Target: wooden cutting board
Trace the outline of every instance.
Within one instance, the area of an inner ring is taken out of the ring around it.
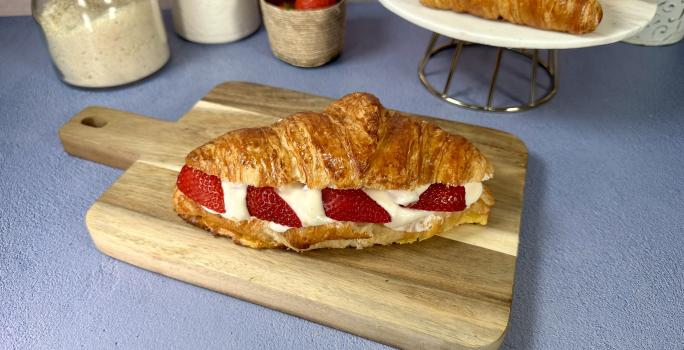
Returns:
[[[366,249],[321,250],[299,253],[281,250],[256,250],[239,246],[224,238],[218,238],[181,220],[172,209],[172,190],[186,154],[194,148],[231,129],[266,125],[294,112],[323,109],[332,99],[268,86],[239,82],[227,82],[216,87],[177,122],[164,121],[100,107],[88,107],[75,116],[60,129],[60,136],[66,151],[76,156],[127,170],[90,208],[85,219],[95,245],[103,253],[145,269],[391,345],[404,348],[496,348],[501,344],[508,323],[514,277],[527,155],[526,148],[518,138],[505,132],[454,122],[432,119],[442,127],[470,138],[495,165],[495,178],[487,182],[497,200],[487,227],[468,225],[419,243],[399,246],[379,246]]]

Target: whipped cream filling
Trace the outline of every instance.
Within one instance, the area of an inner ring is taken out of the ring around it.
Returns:
[[[323,205],[321,189],[311,189],[304,185],[288,185],[276,189],[276,191],[281,198],[287,202],[299,218],[303,226],[316,226],[335,222],[336,220],[326,217]]]
[[[247,206],[246,201],[247,185],[233,183],[226,181],[222,181],[221,183],[224,196],[224,203],[225,213],[219,213],[206,207],[202,206],[204,210],[212,214],[217,214],[227,219],[235,220],[236,221],[247,220],[251,218]]]
[[[436,218],[445,215],[445,213],[406,208],[402,206],[417,202],[420,196],[431,185],[427,184],[411,190],[381,190],[365,189],[363,191],[391,215],[391,221],[383,225],[393,230],[419,232],[427,230]],[[337,221],[326,216],[323,206],[321,190],[309,188],[302,184],[284,186],[276,189],[277,193],[296,213],[304,227],[323,225]],[[212,214],[218,214],[227,219],[239,221],[253,218],[249,213],[246,202],[247,185],[221,181],[224,197],[225,213],[218,213],[202,205],[203,209]],[[466,206],[468,207],[482,196],[483,186],[481,182],[464,183]],[[273,231],[282,233],[291,228],[274,222],[269,222],[268,226]]]
[[[391,222],[384,224],[387,227],[394,230],[407,231],[423,231],[427,229],[427,222],[432,219],[432,217],[436,215],[436,212],[405,208],[401,206],[394,200],[388,191],[367,189],[363,191],[388,212],[391,217]]]
[[[286,231],[291,228],[291,227],[279,224],[271,221],[268,226],[272,231],[275,231],[281,233]]]
[[[465,189],[465,195],[466,207],[468,207],[472,204],[476,202],[481,197],[483,190],[483,186],[481,182],[474,182],[472,183],[467,183],[463,185]]]
[[[363,191],[367,194],[390,214],[391,218],[390,222],[383,225],[391,229],[401,231],[421,232],[428,229],[431,222],[436,218],[445,213],[406,208],[401,206],[416,202],[420,196],[430,185],[425,185],[412,190],[387,190],[389,191],[367,189]],[[464,184],[466,199],[466,206],[469,206],[480,198],[483,188],[481,182],[476,182]]]
[[[242,220],[247,220],[251,217],[248,210],[246,202],[247,185],[228,182],[229,181],[222,181],[222,186],[224,197],[224,205],[226,212],[220,215],[225,218],[239,221]]]
[[[390,197],[394,203],[401,205],[406,205],[417,202],[420,196],[430,185],[429,184],[420,186],[412,190],[394,190],[380,191],[382,192],[386,192]]]

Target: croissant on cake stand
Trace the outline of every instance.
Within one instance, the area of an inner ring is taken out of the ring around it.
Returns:
[[[577,34],[583,34],[592,32],[597,28],[603,17],[602,8],[598,0],[467,0],[419,0],[423,5],[434,8],[449,10],[462,13],[467,13],[487,19],[502,19],[512,23],[519,24],[541,29],[552,30]]]

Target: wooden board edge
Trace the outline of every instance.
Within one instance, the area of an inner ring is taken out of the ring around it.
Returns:
[[[149,137],[148,130],[168,130],[175,127],[175,123],[138,114],[99,106],[90,106],[81,110],[61,126],[58,131],[58,135],[65,151],[70,155],[125,170],[142,157],[139,147],[147,142]]]
[[[197,286],[307,320],[388,345],[400,348],[437,349],[475,349],[482,350],[499,349],[509,328],[509,319],[499,338],[491,343],[476,348],[459,343],[449,342],[425,333],[392,327],[389,323],[382,324],[375,320],[353,312],[343,313],[332,307],[314,303],[310,300],[261,286],[255,287],[243,279],[221,275],[205,270],[201,274],[187,266],[137,252],[134,246],[129,246],[124,249],[117,250],[112,242],[118,240],[106,232],[102,232],[90,222],[101,212],[117,208],[138,216],[144,216],[149,220],[154,220],[163,225],[169,225],[168,222],[107,203],[95,202],[86,213],[84,221],[96,248],[105,255],[140,268],[169,277],[182,282]],[[225,283],[205,283],[199,276],[208,276],[215,281],[220,280]],[[218,289],[214,285],[223,285],[228,287]],[[374,327],[363,327],[364,324],[374,324]],[[276,304],[267,300],[280,300]],[[300,311],[305,306],[307,311]]]

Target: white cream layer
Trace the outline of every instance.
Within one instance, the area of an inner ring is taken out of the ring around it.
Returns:
[[[224,196],[224,204],[226,212],[220,215],[226,218],[239,221],[242,220],[248,220],[250,216],[246,203],[247,185],[241,184],[237,184],[226,181],[222,181],[222,185]]]
[[[440,214],[437,212],[406,208],[401,206],[416,202],[421,194],[430,186],[422,186],[410,191],[391,191],[374,190],[368,189],[363,191],[367,194],[390,214],[391,218],[390,222],[384,225],[391,229],[400,231],[421,232],[428,229],[427,224]],[[482,193],[482,183],[469,183],[464,185],[466,196],[466,206],[470,206],[473,203],[478,200]]]
[[[386,192],[390,197],[394,203],[401,205],[406,205],[417,202],[420,196],[430,185],[426,185],[420,186],[412,190],[395,190],[379,191],[382,192]]]
[[[441,213],[407,208],[401,206],[417,202],[420,196],[430,185],[424,185],[411,190],[377,190],[367,189],[363,190],[367,194],[390,214],[392,220],[384,225],[392,230],[419,232],[427,230],[430,222]],[[288,185],[275,190],[288,204],[298,216],[304,227],[322,225],[337,221],[326,216],[323,206],[321,190],[311,189],[304,185]],[[246,199],[247,185],[233,183],[226,181],[222,181],[222,185],[224,196],[225,213],[218,213],[204,206],[203,209],[213,214],[218,214],[227,219],[234,220],[247,220],[251,218],[247,208]],[[481,181],[464,184],[467,207],[478,200],[482,194],[483,188]],[[269,228],[274,231],[283,232],[291,227],[269,222]]]
[[[327,217],[324,210],[322,199],[322,194],[321,190],[308,188],[306,185],[288,185],[275,190],[288,204],[298,216],[303,226],[316,226],[335,222],[335,220]]]

